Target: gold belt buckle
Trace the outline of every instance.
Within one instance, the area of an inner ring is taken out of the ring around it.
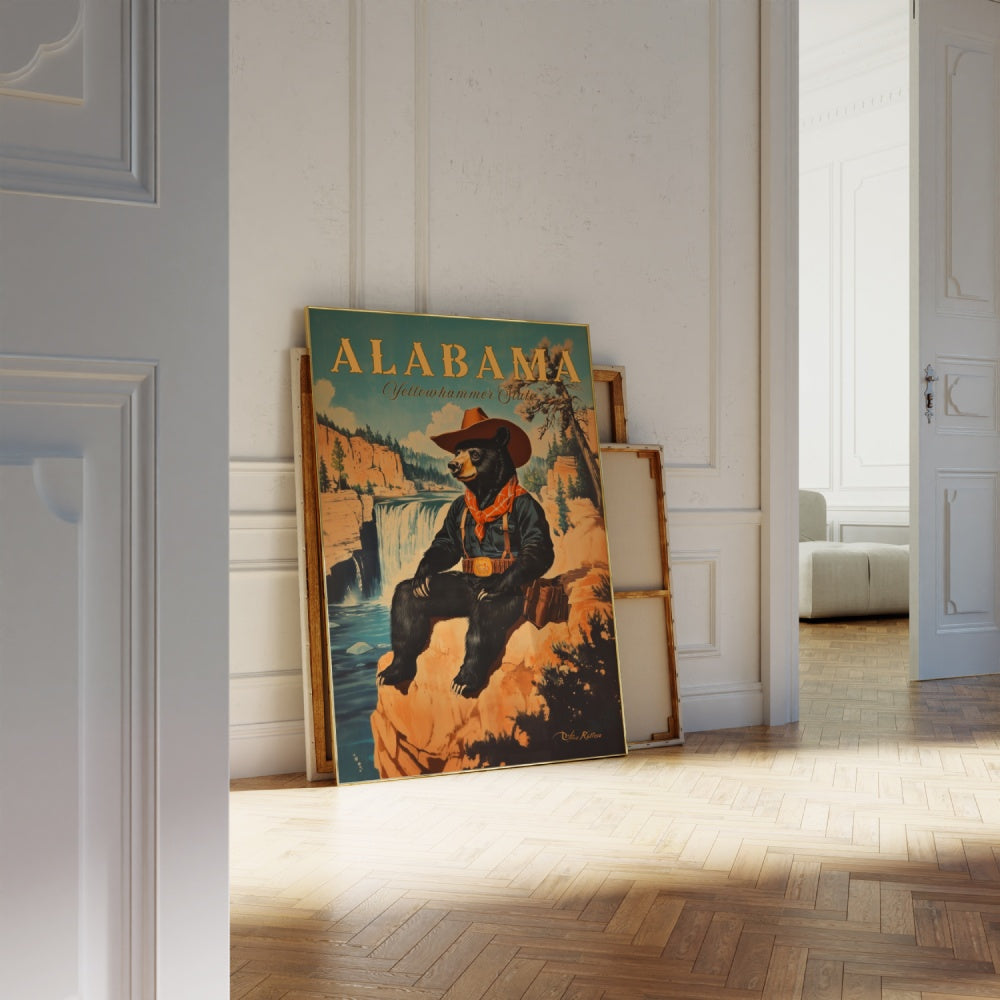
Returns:
[[[492,575],[493,571],[493,560],[487,557],[475,557],[472,563],[472,570],[473,574],[479,577],[484,577]]]

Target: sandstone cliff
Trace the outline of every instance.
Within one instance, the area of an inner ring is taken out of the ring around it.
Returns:
[[[330,601],[339,603],[349,595],[360,597],[371,597],[377,593],[379,585],[379,557],[378,540],[374,520],[374,499],[368,495],[360,495],[353,490],[343,490],[338,492],[320,494],[320,520],[322,531],[323,562],[326,569],[327,595]]]
[[[413,494],[416,490],[414,484],[405,477],[400,456],[397,452],[383,445],[371,442],[358,435],[347,435],[318,423],[316,429],[317,453],[317,463],[322,459],[334,490],[341,479],[350,487],[370,492],[377,496],[401,496]],[[339,467],[335,454],[339,443],[341,456]]]
[[[374,498],[410,495],[416,493],[416,485],[405,477],[400,455],[392,449],[358,435],[348,435],[321,424],[316,425],[317,466],[320,470],[320,512],[328,600],[339,603],[349,596],[368,598],[379,592],[379,543],[374,517]]]

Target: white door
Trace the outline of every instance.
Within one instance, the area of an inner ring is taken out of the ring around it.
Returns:
[[[920,679],[1000,672],[1000,353],[1000,4],[991,0],[917,0],[911,52],[915,71],[912,92],[913,304],[914,340],[910,356],[915,400],[920,402],[911,428],[911,501],[915,530],[911,560],[911,674]],[[933,368],[933,405],[928,408],[921,392],[926,367]]]
[[[227,380],[228,376],[227,151],[228,35],[226,0],[170,3],[153,0],[0,0],[0,762],[0,995],[45,1000],[74,998],[212,1000],[228,995],[227,830]]]

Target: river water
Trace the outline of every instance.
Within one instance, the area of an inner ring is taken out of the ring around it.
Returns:
[[[389,606],[394,588],[399,581],[412,577],[420,558],[440,526],[455,493],[431,492],[404,498],[378,501],[374,509],[379,544],[382,593],[372,599],[329,605],[330,643],[339,780],[344,783],[379,779],[373,760],[374,750],[370,719],[377,702],[377,665],[379,658],[391,648]]]

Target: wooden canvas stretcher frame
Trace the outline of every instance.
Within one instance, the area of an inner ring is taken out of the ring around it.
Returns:
[[[596,366],[592,369],[599,438],[602,443],[623,443],[627,441],[627,419],[625,395],[625,378],[624,368],[620,366]]]
[[[630,749],[676,744],[683,741],[677,680],[676,647],[670,578],[668,531],[663,481],[663,457],[660,445],[611,444],[601,446],[601,460],[615,605],[627,740]]]
[[[324,597],[318,499],[311,397],[312,383],[310,357],[305,347],[291,350],[291,371],[294,451],[299,545],[300,629],[302,641],[307,780],[336,780],[336,760],[332,726],[332,674],[330,669],[329,648],[324,635]]]

